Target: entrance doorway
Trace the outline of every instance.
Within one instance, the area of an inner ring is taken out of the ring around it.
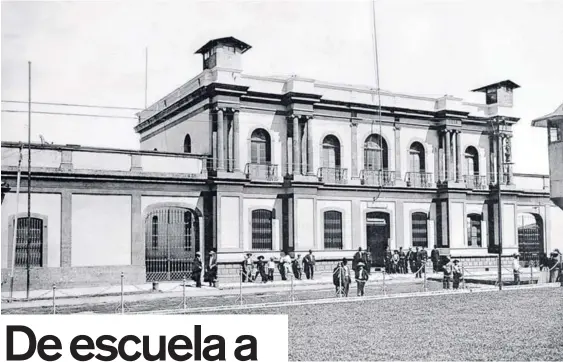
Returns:
[[[373,265],[377,267],[384,267],[385,251],[387,247],[390,236],[390,218],[389,213],[383,212],[370,212],[366,214],[366,236],[367,246],[371,252]]]
[[[146,275],[147,281],[163,281],[189,279],[191,275],[192,265],[196,253],[199,249],[199,220],[197,214],[189,209],[177,207],[165,207],[150,211],[145,220],[145,253]]]

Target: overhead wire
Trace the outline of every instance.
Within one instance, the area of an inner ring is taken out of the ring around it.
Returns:
[[[42,105],[56,106],[75,107],[91,108],[106,109],[134,110],[140,111],[144,110],[141,108],[130,107],[116,106],[109,106],[95,105],[79,104],[69,103],[47,102],[31,102],[31,104]],[[6,100],[1,100],[2,103],[25,104],[29,103],[25,101]]]

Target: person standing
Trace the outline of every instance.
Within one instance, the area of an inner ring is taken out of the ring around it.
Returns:
[[[246,262],[245,265],[246,281],[250,283],[253,282],[253,277],[254,261],[252,257],[252,253],[247,253],[247,257],[245,261]]]
[[[287,280],[287,279],[290,274],[290,270],[291,264],[292,262],[288,252],[284,252],[284,256],[280,259],[280,265],[279,263],[280,272],[282,279],[283,280]]]
[[[354,255],[352,263],[352,270],[355,272],[357,269],[357,265],[362,259],[362,249],[363,248],[359,247],[357,252]]]
[[[412,258],[413,252],[411,247],[410,246],[406,254],[405,263],[406,264],[405,267],[407,273],[408,273],[410,268],[411,273],[413,269]]]
[[[412,248],[409,248],[409,265],[411,273],[416,273],[416,264],[417,254],[417,250],[412,250]]]
[[[263,283],[267,283],[268,277],[266,271],[266,261],[264,260],[264,256],[260,255],[257,259],[257,271],[256,275],[254,279],[256,280],[258,275],[260,275]]]
[[[296,279],[301,280],[302,276],[302,259],[300,254],[297,254],[297,257],[293,259],[292,263],[292,267],[293,273]]]
[[[453,263],[452,271],[453,275],[453,289],[457,290],[459,287],[460,281],[463,274],[462,271],[461,265],[459,265],[459,260],[455,259]]]
[[[202,265],[201,254],[200,252],[196,252],[195,258],[192,267],[192,278],[196,283],[196,287],[201,288],[201,273],[203,268]]]
[[[314,274],[315,258],[311,249],[309,252],[303,259],[303,261],[305,272],[306,278],[309,279],[313,280],[314,278]]]
[[[399,272],[399,268],[400,258],[398,250],[394,250],[394,252],[392,256],[392,273],[397,273]]]
[[[371,275],[371,267],[373,263],[373,260],[371,252],[369,248],[365,254],[365,256],[366,272],[369,274],[367,275]]]
[[[268,263],[268,279],[269,281],[273,281],[274,279],[275,263],[274,257],[271,257]]]
[[[399,273],[404,274],[407,272],[406,269],[406,255],[404,251],[403,252],[403,247],[400,247],[399,252]]]
[[[436,273],[438,272],[439,268],[440,255],[439,251],[436,246],[437,245],[434,245],[434,249],[431,252],[431,259],[433,266],[433,272]]]
[[[422,254],[419,248],[420,247],[416,247],[414,254],[415,256],[415,278],[421,278],[422,258]]]
[[[514,279],[514,284],[516,285],[520,285],[520,268],[519,255],[514,253],[512,265],[513,269]]]
[[[392,259],[392,254],[391,250],[389,246],[387,246],[385,253],[385,261],[384,259],[385,266],[385,270],[388,275],[391,271],[392,265],[391,267]]]
[[[215,252],[210,250],[209,255],[209,261],[207,267],[208,277],[207,275],[209,286],[212,287],[216,287],[217,278],[218,264],[217,256]]]
[[[445,264],[443,267],[443,289],[450,289],[450,280],[452,272],[452,265],[449,259],[446,259]]]
[[[357,266],[357,270],[355,276],[355,277],[357,284],[357,296],[364,296],[365,294],[365,285],[369,278],[369,275],[365,269],[365,265],[364,263],[360,261]]]
[[[344,285],[344,294],[347,298],[348,297],[350,282],[351,284],[351,274],[350,269],[347,264],[348,264],[347,259],[343,258],[342,262],[342,266],[344,269],[344,281],[343,279]]]

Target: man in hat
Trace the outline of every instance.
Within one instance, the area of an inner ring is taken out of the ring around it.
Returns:
[[[300,254],[296,254],[298,255],[292,260],[292,270],[294,275],[296,279],[300,280],[302,275],[302,259]]]
[[[363,248],[359,247],[357,252],[354,255],[352,263],[352,269],[353,271],[357,271],[357,265],[362,259],[362,249]]]
[[[520,269],[519,254],[514,254],[513,256],[513,260],[512,264],[514,277],[514,284],[516,285],[520,285]]]
[[[253,271],[254,263],[252,257],[252,253],[247,253],[243,261],[242,270],[243,276],[242,281],[245,282],[252,282]]]
[[[287,280],[290,274],[290,270],[291,264],[292,263],[291,258],[288,252],[283,252],[284,256],[280,259],[279,268],[280,266],[280,272],[282,279],[283,280]]]
[[[303,262],[305,273],[307,279],[314,279],[314,274],[315,258],[311,249],[309,252],[303,259]]]
[[[453,276],[453,289],[455,290],[459,289],[459,285],[462,275],[462,269],[460,265],[459,264],[459,260],[455,259],[453,262],[453,266],[452,270]]]
[[[256,280],[258,275],[260,275],[263,283],[267,283],[268,277],[266,271],[266,266],[267,262],[264,260],[264,256],[260,255],[257,259],[257,270],[256,275],[253,280]]]
[[[449,259],[445,258],[445,263],[443,266],[443,289],[450,289],[450,280],[452,272],[452,264]]]
[[[218,266],[217,257],[216,253],[214,251],[210,251],[209,254],[209,261],[207,265],[207,280],[211,288],[212,287],[216,287],[217,277]]]
[[[200,252],[196,252],[195,258],[192,267],[192,278],[196,283],[196,287],[201,288],[201,279],[202,265],[201,254]]]
[[[366,283],[369,278],[369,276],[365,268],[365,265],[362,261],[358,262],[357,267],[355,278],[357,282],[357,296],[364,296],[365,292],[364,293]]]
[[[431,252],[431,259],[433,266],[433,272],[436,273],[438,272],[439,268],[440,255],[439,251],[436,246],[437,245],[434,245],[434,249]]]

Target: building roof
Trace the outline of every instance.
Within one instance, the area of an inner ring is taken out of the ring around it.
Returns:
[[[563,104],[561,104],[555,111],[549,114],[543,116],[532,121],[532,126],[537,127],[547,127],[547,122],[550,121],[554,121],[563,122]]]
[[[511,89],[515,89],[520,87],[519,85],[510,80],[503,80],[505,81],[498,82],[472,90],[472,92],[486,92],[487,90],[492,88],[497,89],[501,87],[505,87]]]
[[[203,54],[213,47],[219,44],[230,45],[234,46],[241,49],[242,54],[251,48],[251,46],[231,36],[232,37],[227,37],[219,38],[211,40],[194,53],[197,54]]]

